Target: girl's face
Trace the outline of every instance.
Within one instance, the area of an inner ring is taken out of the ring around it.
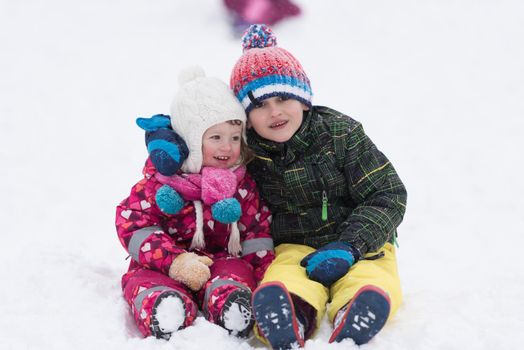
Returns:
[[[203,166],[215,167],[224,169],[233,167],[239,164],[240,160],[242,136],[242,123],[238,124],[232,124],[228,122],[222,122],[224,123],[217,124],[207,129],[204,134],[202,140]]]
[[[257,134],[268,140],[276,142],[286,142],[292,137],[301,126],[303,117],[303,112],[309,108],[297,100],[293,99],[287,99],[277,96],[263,100],[250,111],[248,116],[249,122],[249,126],[254,128]]]

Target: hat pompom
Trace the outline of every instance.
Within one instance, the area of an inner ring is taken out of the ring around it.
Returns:
[[[189,82],[190,82],[198,78],[202,78],[205,77],[205,73],[203,69],[199,66],[192,66],[181,71],[178,77],[179,85],[182,86]]]
[[[178,213],[184,206],[184,199],[179,195],[177,191],[168,185],[164,185],[158,189],[155,197],[156,203],[161,211],[167,214],[174,215]]]
[[[252,48],[261,48],[272,47],[277,46],[277,42],[276,37],[271,29],[267,25],[263,24],[253,24],[247,29],[242,38],[243,53]]]
[[[242,213],[242,210],[240,204],[236,198],[226,198],[215,203],[211,206],[212,214],[213,218],[221,223],[228,224],[239,220]]]

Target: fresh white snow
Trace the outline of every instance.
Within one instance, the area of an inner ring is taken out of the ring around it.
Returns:
[[[226,329],[233,331],[233,335],[246,329],[250,319],[251,319],[251,310],[243,305],[239,303],[233,303],[231,307],[223,313],[224,325]]]
[[[239,340],[199,316],[194,326],[176,333],[169,342],[140,336],[121,295],[120,278],[129,263],[113,229],[115,207],[140,177],[146,153],[142,131],[133,123],[136,117],[168,112],[176,88],[179,70],[198,63],[208,74],[228,81],[230,70],[241,53],[239,39],[232,38],[220,0],[181,1],[165,0],[20,1],[0,0],[0,192],[1,234],[0,273],[0,349],[264,349],[258,340]],[[517,0],[409,1],[299,0],[304,15],[274,27],[280,45],[293,53],[301,62],[311,79],[315,103],[339,109],[362,122],[368,134],[392,161],[408,189],[408,209],[399,231],[399,265],[405,300],[397,315],[365,349],[517,349],[524,343],[524,273],[521,250],[524,243],[524,188],[523,175],[524,121],[524,3]],[[327,345],[331,327],[325,320],[316,336],[306,343],[306,349],[357,349],[351,342]]]
[[[177,297],[171,296],[164,299],[158,304],[157,309],[156,318],[159,324],[160,329],[165,333],[173,332],[179,329],[183,325],[185,318],[185,309],[181,299]]]

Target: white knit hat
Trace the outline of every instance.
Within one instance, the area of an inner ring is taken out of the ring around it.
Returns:
[[[246,125],[246,115],[243,108],[229,88],[227,84],[216,78],[206,77],[202,67],[196,66],[182,71],[179,76],[180,89],[175,97],[171,107],[171,122],[173,130],[179,134],[186,142],[189,150],[189,155],[181,167],[182,171],[189,173],[199,173],[202,166],[202,136],[209,127],[230,120],[240,120]]]

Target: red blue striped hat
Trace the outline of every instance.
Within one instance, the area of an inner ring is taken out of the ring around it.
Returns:
[[[298,60],[290,53],[283,48],[277,47],[276,37],[268,26],[263,24],[254,24],[247,29],[242,38],[243,54],[236,63],[231,74],[230,87],[248,114],[257,102],[271,97],[278,96],[295,99],[311,108],[312,94],[310,82]]]

